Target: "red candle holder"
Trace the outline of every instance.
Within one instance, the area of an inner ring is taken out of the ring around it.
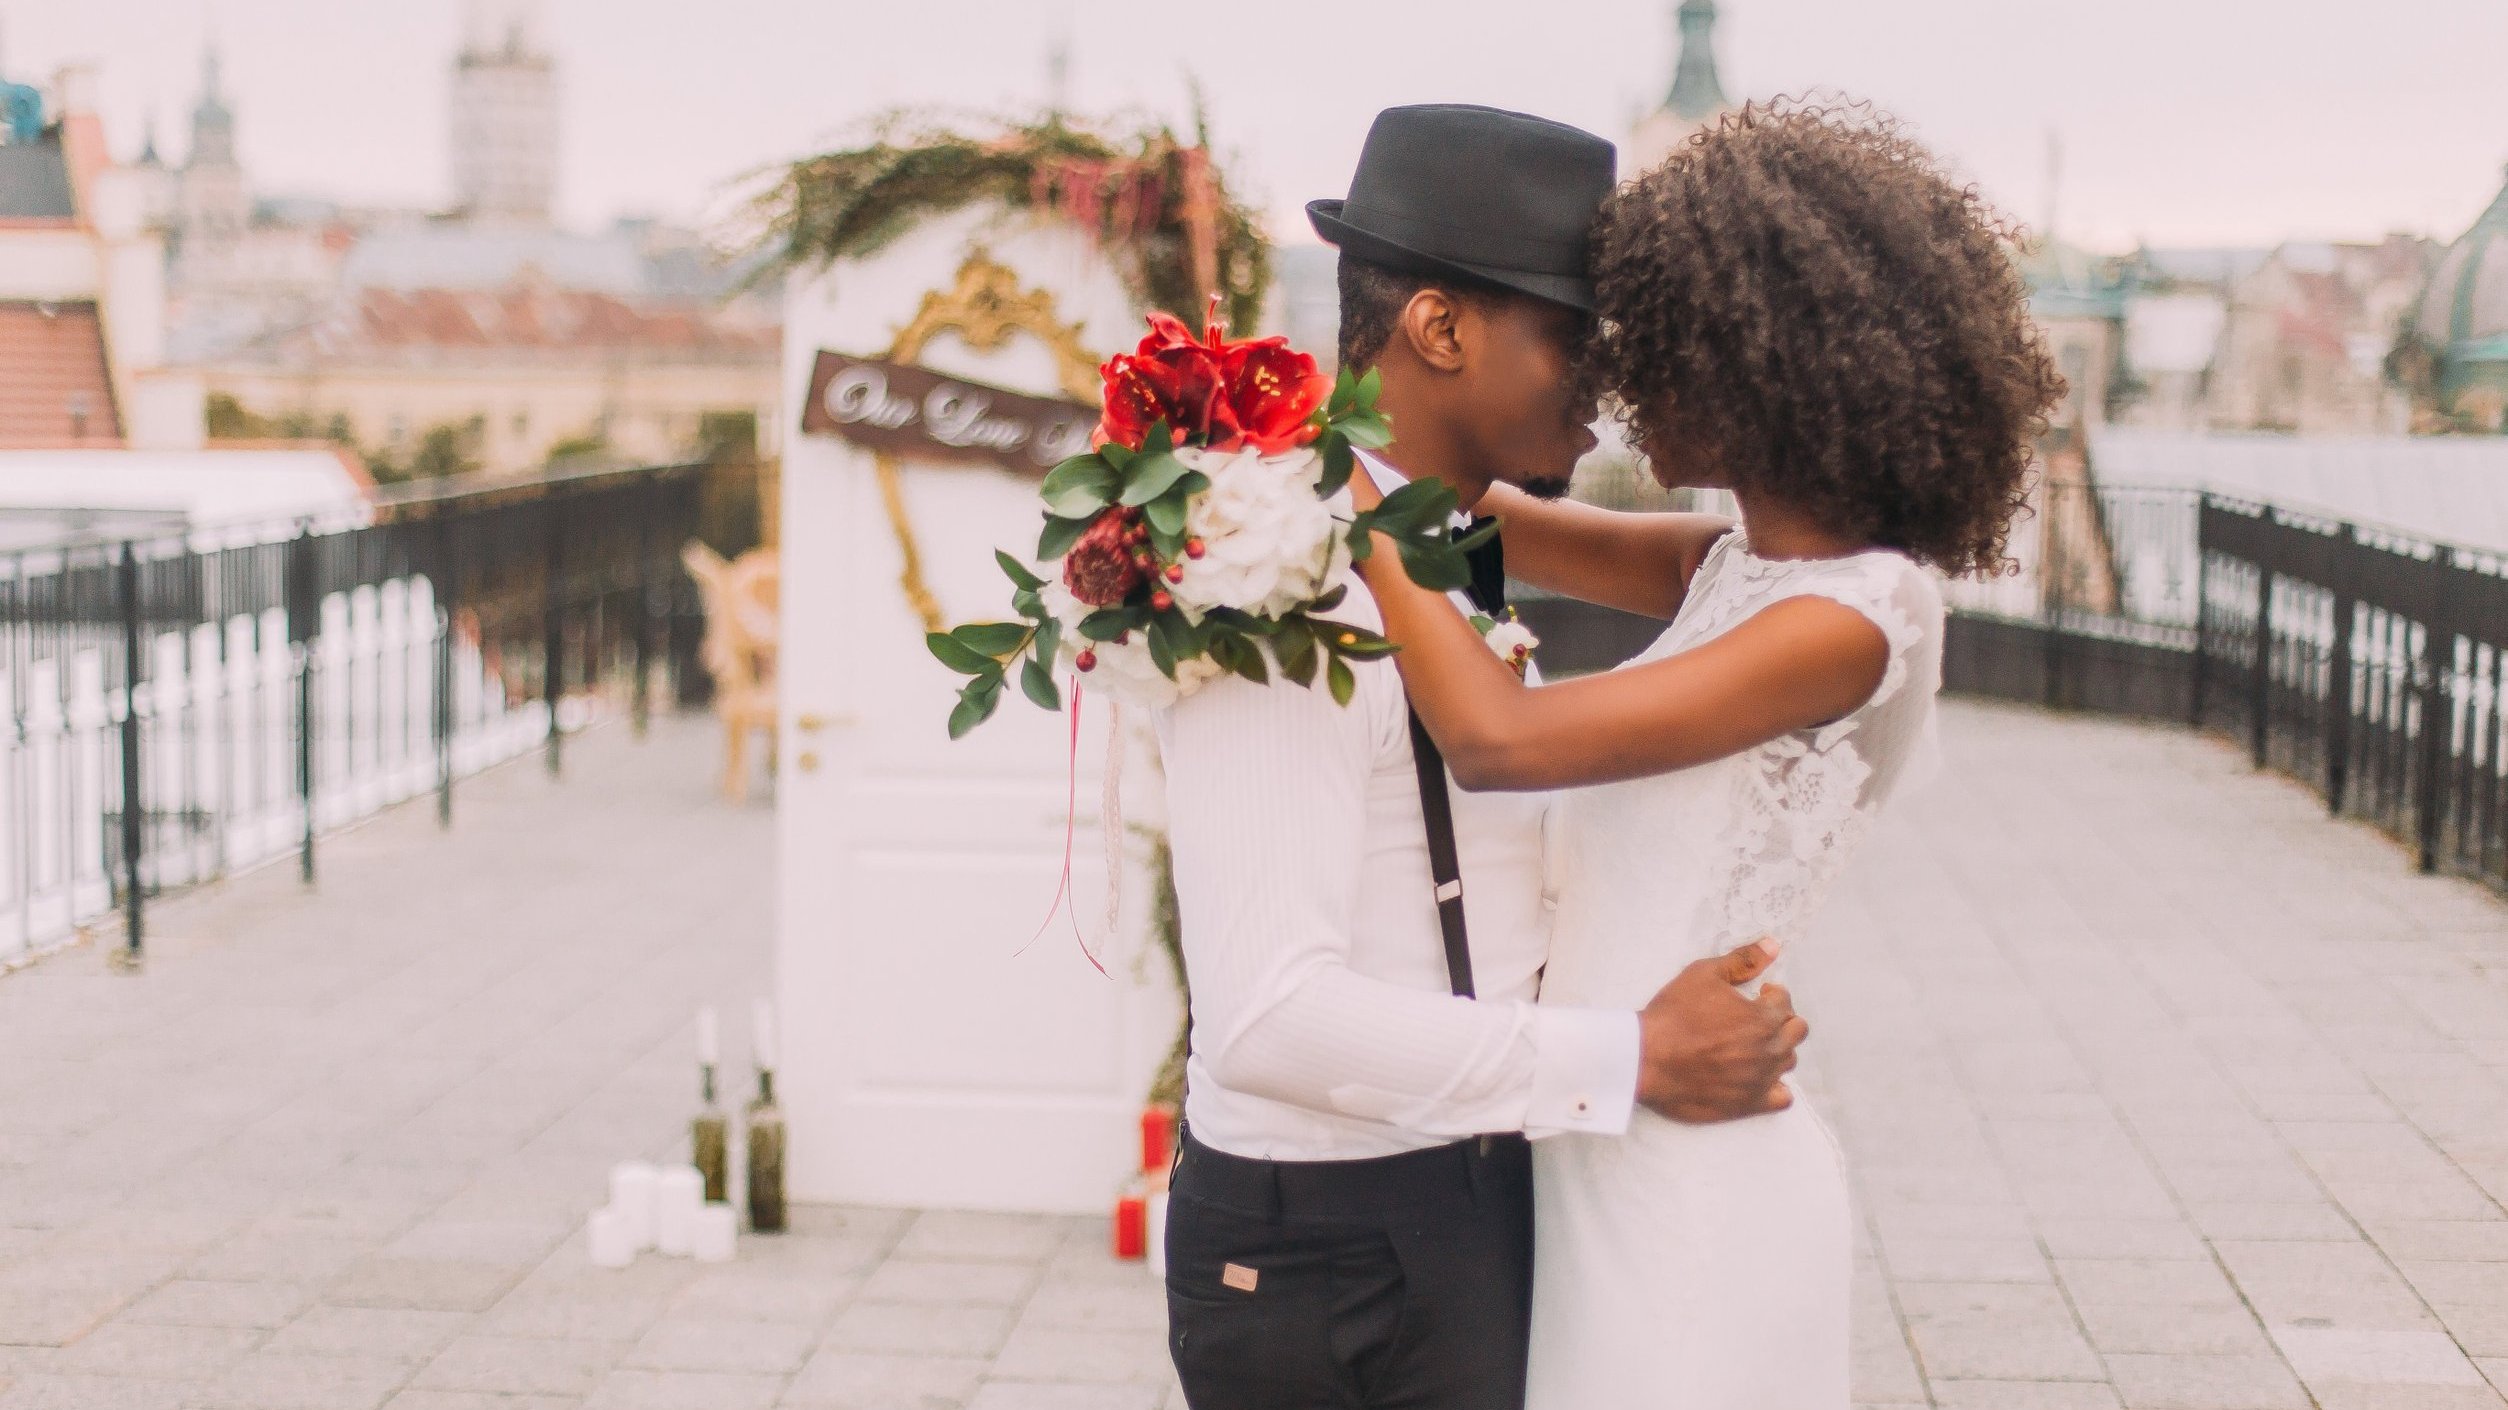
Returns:
[[[1144,1108],[1141,1118],[1141,1171],[1146,1174],[1165,1170],[1172,1161],[1176,1128],[1176,1113],[1170,1108],[1160,1104]]]
[[[1138,1181],[1125,1188],[1116,1204],[1113,1221],[1113,1254],[1119,1260],[1142,1260],[1147,1255],[1147,1198]]]

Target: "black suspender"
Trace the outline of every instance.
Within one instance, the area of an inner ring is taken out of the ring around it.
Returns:
[[[1476,998],[1446,768],[1441,753],[1415,711],[1409,720],[1420,797],[1426,828],[1430,864],[1435,883],[1435,899],[1452,992],[1459,997]]]

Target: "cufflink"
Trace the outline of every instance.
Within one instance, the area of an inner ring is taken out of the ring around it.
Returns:
[[[1434,893],[1437,902],[1441,903],[1459,898],[1463,893],[1462,882],[1459,878],[1439,884]]]

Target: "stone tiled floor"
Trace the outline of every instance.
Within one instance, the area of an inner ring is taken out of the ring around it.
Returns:
[[[1175,1404],[1148,1277],[1105,1256],[1103,1222],[814,1208],[721,1267],[647,1258],[623,1273],[587,1267],[576,1231],[611,1159],[677,1142],[692,995],[739,1013],[765,979],[769,814],[709,799],[710,729],[676,721],[640,747],[611,732],[584,741],[556,786],[527,764],[470,784],[451,834],[409,809],[331,843],[317,895],[270,871],[162,907],[147,973],[115,977],[86,949],[0,979],[0,1408],[240,1407],[256,1410],[551,1410],[555,1407],[1157,1407]],[[1817,1029],[1811,1082],[1849,1145],[1865,1222],[1857,1327],[1859,1401],[1943,1410],[2501,1407],[2508,1358],[2508,907],[2470,886],[2411,876],[2395,849],[2209,743],[2170,732],[1956,705],[1946,717],[1947,771],[1872,848],[1792,976]]]

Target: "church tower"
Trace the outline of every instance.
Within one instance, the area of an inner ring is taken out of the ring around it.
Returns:
[[[549,223],[557,174],[558,121],[556,76],[537,0],[466,0],[463,45],[455,61],[451,113],[451,148],[455,209],[474,221],[536,226]]]
[[[1734,106],[1721,84],[1714,49],[1714,29],[1719,14],[1715,0],[1682,0],[1675,12],[1678,42],[1672,83],[1661,105],[1641,119],[1623,147],[1622,177],[1631,177],[1655,166],[1695,130]]]
[[[189,151],[177,182],[175,218],[179,245],[192,254],[231,242],[242,234],[250,219],[250,200],[234,147],[234,116],[223,95],[220,59],[214,45],[204,48],[202,62],[202,93],[192,113]]]

